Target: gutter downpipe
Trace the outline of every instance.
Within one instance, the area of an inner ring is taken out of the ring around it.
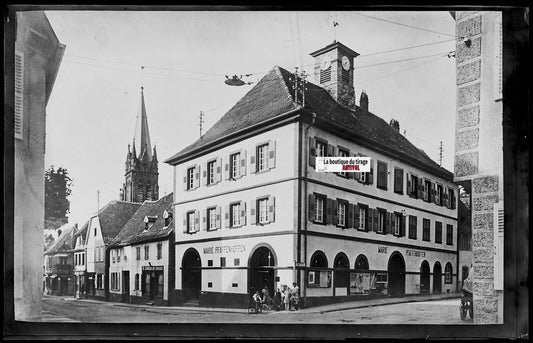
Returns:
[[[304,294],[304,308],[307,308],[307,298],[306,294],[308,281],[307,279],[308,275],[307,270],[308,267],[307,262],[307,249],[308,243],[307,239],[308,213],[308,203],[307,205],[308,197],[307,191],[308,187],[308,181],[309,147],[309,143],[308,130],[314,125],[316,118],[316,113],[313,113],[313,118],[311,123],[305,130],[305,146],[304,175],[305,179],[304,184],[304,235],[305,239],[304,250],[304,283],[303,288]]]

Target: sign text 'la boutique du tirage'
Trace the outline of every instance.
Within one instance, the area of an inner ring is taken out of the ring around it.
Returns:
[[[370,172],[370,157],[316,157],[316,171],[319,172]]]

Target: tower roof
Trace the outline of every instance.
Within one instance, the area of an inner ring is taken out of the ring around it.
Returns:
[[[138,114],[137,119],[135,132],[134,139],[134,144],[140,144],[139,147],[140,155],[142,155],[145,149],[147,155],[150,161],[152,158],[152,153],[151,148],[152,148],[150,140],[146,110],[144,96],[143,87],[141,87],[141,100],[140,117]]]

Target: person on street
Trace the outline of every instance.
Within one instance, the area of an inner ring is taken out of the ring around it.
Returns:
[[[285,286],[284,295],[284,301],[285,311],[290,311],[290,303],[291,291],[289,287],[287,286]]]
[[[263,295],[262,301],[263,303],[268,305],[270,307],[274,306],[273,305],[273,300],[271,297],[267,286],[265,284],[265,286],[262,291],[262,297]]]
[[[278,290],[274,293],[274,297],[273,299],[274,303],[274,307],[276,311],[279,311],[281,307],[281,300],[282,296],[279,288],[276,289]]]
[[[262,304],[261,297],[259,291],[257,290],[253,296],[253,299],[255,303],[255,309],[256,313],[258,313],[263,310],[261,308]]]
[[[299,289],[298,285],[294,282],[293,284],[293,288],[291,294],[291,299],[295,310],[299,310]]]

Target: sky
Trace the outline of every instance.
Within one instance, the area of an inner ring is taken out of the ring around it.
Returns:
[[[276,65],[291,71],[298,66],[312,75],[313,58],[309,54],[337,40],[360,54],[354,61],[356,104],[363,89],[368,94],[370,111],[387,121],[394,118],[400,122],[400,132],[438,163],[441,140],[443,145],[442,166],[453,172],[455,105],[455,60],[445,55],[455,49],[455,22],[449,12],[321,11],[306,12],[264,11],[233,12],[213,11],[45,11],[60,42],[67,46],[47,108],[45,168],[62,166],[68,170],[73,181],[70,203],[69,223],[83,225],[90,215],[110,201],[118,200],[124,177],[127,150],[133,139],[137,115],[140,111],[140,87],[143,85],[151,142],[156,145],[159,162],[159,188],[161,197],[173,191],[172,166],[162,162],[195,141],[200,135],[199,116],[201,110],[204,114],[204,132],[218,120],[270,70]],[[224,84],[225,75],[251,75],[242,79],[254,84],[238,87]]]

